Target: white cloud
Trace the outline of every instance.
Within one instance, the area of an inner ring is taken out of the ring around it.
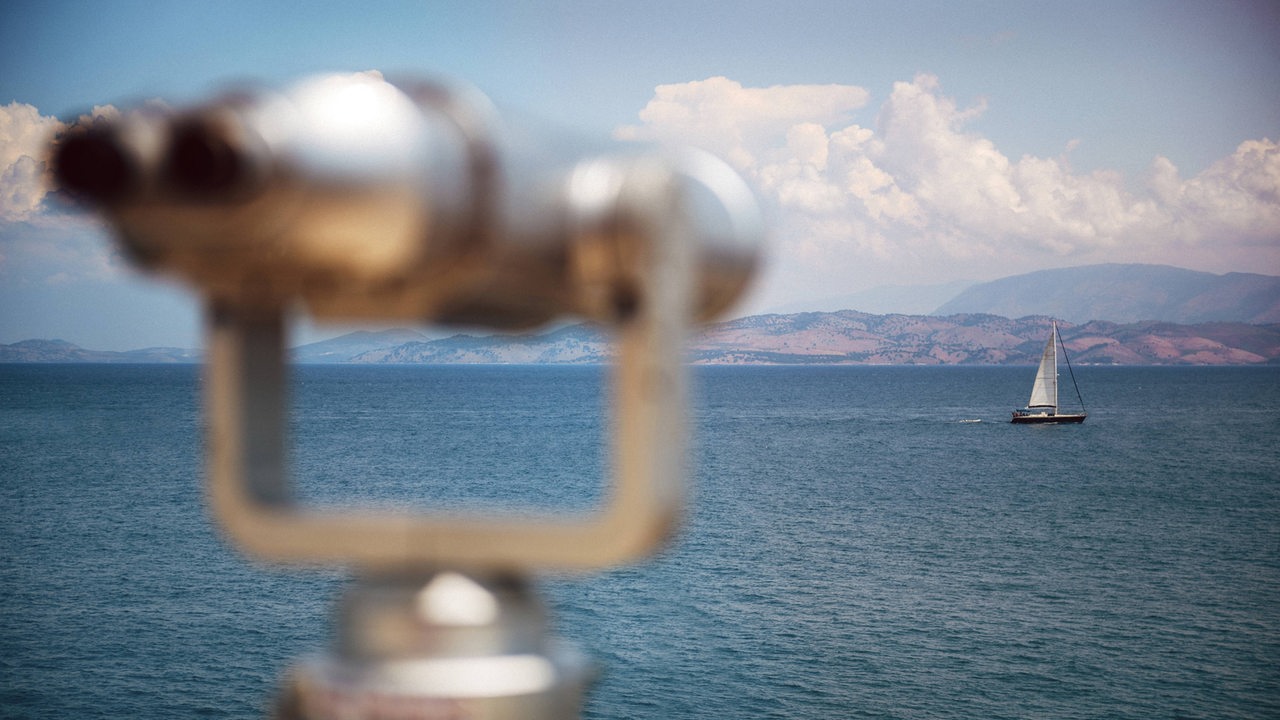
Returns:
[[[851,122],[870,97],[865,89],[844,85],[812,85],[745,88],[726,77],[660,87],[640,115],[641,124],[618,129],[618,137],[699,145],[726,158],[755,186],[773,220],[775,268],[770,279],[772,302],[845,292],[879,284],[906,284],[943,281],[960,277],[985,278],[1054,266],[1095,262],[1159,262],[1218,271],[1239,270],[1280,273],[1280,147],[1268,139],[1244,141],[1234,153],[1193,178],[1183,180],[1168,159],[1155,159],[1147,194],[1132,193],[1118,172],[1075,173],[1066,156],[1009,158],[990,140],[966,128],[987,109],[984,102],[965,109],[943,94],[937,77],[923,74],[894,86],[869,127]]]
[[[50,144],[59,132],[63,131],[69,126],[55,117],[41,115],[37,108],[28,104],[13,102],[0,107],[0,222],[37,220],[44,209],[43,201],[53,188],[46,161]],[[87,124],[99,119],[118,119],[122,113],[113,105],[93,106],[91,113],[78,117],[77,122]]]
[[[899,83],[873,108],[868,90],[852,85],[798,85],[751,88],[724,77],[658,87],[634,124],[617,129],[620,138],[699,145],[728,159],[758,191],[774,229],[765,294],[750,310],[792,300],[844,294],[876,285],[942,282],[959,278],[983,279],[1048,267],[1099,262],[1157,262],[1215,271],[1241,270],[1280,274],[1280,143],[1254,138],[1194,177],[1184,177],[1169,159],[1155,157],[1144,187],[1133,189],[1117,172],[1074,172],[1068,156],[1010,158],[990,139],[970,130],[986,109],[984,102],[963,108],[945,94],[936,76],[921,75]],[[0,281],[47,282],[118,278],[122,264],[102,230],[89,218],[48,213],[44,147],[63,124],[27,104],[0,105]],[[118,116],[118,109],[103,105],[84,118]]]
[[[620,127],[615,135],[622,139],[672,140],[701,147],[718,154],[745,170],[762,159],[757,154],[774,150],[776,138],[783,137],[795,126],[810,123],[824,128],[847,121],[852,112],[864,106],[870,96],[864,88],[846,85],[798,85],[763,88],[745,88],[739,83],[723,77],[714,77],[703,81],[658,86],[652,99],[640,113],[642,125]]]
[[[31,105],[12,102],[0,108],[0,222],[25,219],[38,211],[44,196],[49,192],[44,161],[47,147],[54,134],[65,126],[54,117],[43,116]]]
[[[1182,242],[1192,244],[1226,237],[1242,244],[1275,245],[1280,242],[1280,164],[1280,145],[1268,139],[1243,141],[1232,155],[1222,159],[1194,178],[1182,180],[1176,167],[1166,158],[1157,158],[1152,166],[1150,186],[1165,212],[1165,231]]]
[[[98,282],[120,278],[124,270],[122,261],[99,220],[89,214],[65,212],[65,208],[52,209],[46,201],[52,187],[46,161],[49,144],[68,125],[54,117],[42,115],[34,106],[14,102],[0,108],[0,281],[12,286],[57,285],[79,281]],[[78,121],[88,123],[99,117],[119,117],[119,110],[109,105],[94,107],[90,114],[80,117]]]

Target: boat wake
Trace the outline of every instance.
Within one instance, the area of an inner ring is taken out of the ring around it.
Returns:
[[[962,419],[957,421],[958,423],[965,424],[973,424],[980,423],[983,421],[980,419]]]

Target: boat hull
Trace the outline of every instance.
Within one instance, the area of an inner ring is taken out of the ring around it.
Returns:
[[[1028,415],[1015,413],[1012,417],[1011,422],[1015,424],[1057,424],[1082,423],[1088,414],[1057,414],[1053,415],[1045,414],[1038,414]]]

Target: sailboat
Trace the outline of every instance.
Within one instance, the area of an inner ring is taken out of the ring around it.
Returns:
[[[1019,424],[1070,423],[1082,423],[1087,416],[1066,352],[1065,344],[1061,344],[1056,324],[1054,320],[1050,337],[1045,347],[1033,386],[1030,400],[1026,408],[1013,411],[1011,423]],[[1058,393],[1057,349],[1060,343],[1081,408],[1080,413],[1059,413]]]

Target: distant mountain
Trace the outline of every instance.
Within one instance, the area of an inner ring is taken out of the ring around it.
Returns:
[[[292,359],[296,362],[310,363],[347,362],[353,357],[367,352],[409,343],[427,341],[429,336],[416,331],[407,329],[392,329],[380,331],[356,331],[334,338],[292,348],[290,352]]]
[[[1185,325],[1152,321],[1120,325],[1101,321],[1095,321],[1066,330],[1062,335],[1072,358],[1081,363],[1106,364],[1171,364],[1216,365],[1274,363],[1280,362],[1280,324],[1254,325],[1239,323],[1208,323]]]
[[[932,314],[984,313],[1014,318],[1032,315],[1045,315],[1077,323],[1099,320],[1121,323],[1157,321],[1191,324],[1211,322],[1280,323],[1280,277],[1246,273],[1219,275],[1160,265],[1126,264],[1107,264],[1034,272],[975,285],[938,307]]]
[[[88,350],[63,340],[27,340],[7,345],[0,344],[0,363],[181,363],[200,362],[201,354],[196,350],[173,348],[151,348],[121,352]]]
[[[1032,364],[1037,363],[1050,331],[1051,317],[1033,316],[1014,319],[982,314],[962,314],[947,316],[873,315],[851,311],[757,316],[708,327],[695,341],[691,350],[695,361],[709,363],[852,364]],[[1097,321],[1078,326],[1060,322],[1059,329],[1073,361],[1085,364],[1172,364],[1239,365],[1280,361],[1280,324],[1209,323],[1190,326],[1156,322],[1120,324]]]
[[[837,312],[752,316],[706,327],[692,339],[687,353],[691,362],[705,364],[1033,364],[1039,360],[1052,320],[1043,314],[1015,319],[986,314],[958,314],[946,316],[878,315],[846,310]],[[616,353],[609,332],[597,327],[580,323],[539,333],[515,335],[458,335],[433,340],[413,331],[359,332],[293,349],[294,362],[378,364],[521,364],[606,363]],[[1242,365],[1280,362],[1280,322],[1262,325],[1223,322],[1186,325],[1155,321],[1121,324],[1103,321],[1075,324],[1062,320],[1060,330],[1073,362],[1084,364],[1167,364]],[[195,351],[156,349],[120,353],[89,351],[65,342],[34,340],[0,346],[0,362],[190,362],[200,359]]]
[[[1044,315],[1011,319],[992,315],[964,314],[950,316],[880,315],[847,311],[754,316],[709,326],[691,340],[689,352],[691,362],[705,364],[1035,364],[1042,351],[1052,319]],[[1074,362],[1106,364],[1255,364],[1280,360],[1280,324],[1209,323],[1190,326],[1156,322],[1123,324],[1096,321],[1081,326],[1063,323],[1059,327]],[[348,362],[428,364],[485,363],[521,364],[609,362],[614,352],[608,332],[584,323],[538,334],[465,336],[407,343],[368,351],[350,357]]]
[[[585,324],[577,324],[538,334],[474,336],[461,334],[437,340],[418,341],[367,351],[351,357],[349,361],[357,363],[490,363],[513,364],[570,363],[602,363],[611,360],[611,348],[609,336],[604,330]]]

